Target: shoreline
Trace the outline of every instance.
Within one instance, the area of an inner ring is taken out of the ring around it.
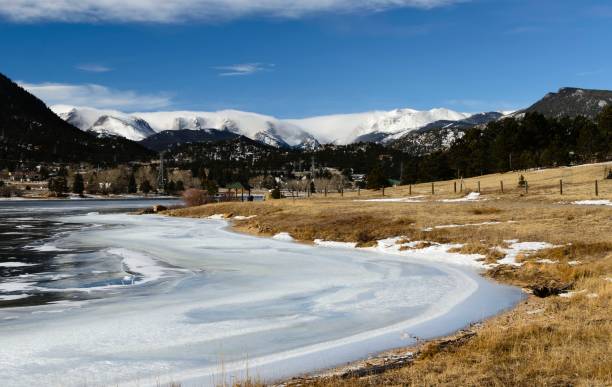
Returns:
[[[513,197],[493,200],[456,203],[445,203],[430,201],[418,203],[354,203],[349,196],[343,200],[318,198],[297,202],[288,199],[248,205],[226,203],[167,211],[170,216],[203,218],[213,215],[230,218],[232,231],[268,238],[283,232],[293,235],[298,243],[316,244],[315,240],[337,241],[340,246],[346,245],[374,248],[379,240],[399,235],[408,235],[412,241],[432,241],[439,244],[458,243],[465,245],[458,252],[487,254],[482,264],[488,265],[504,258],[510,248],[505,241],[547,241],[536,253],[527,255],[515,250],[510,258],[476,274],[499,284],[520,287],[527,296],[513,307],[454,334],[441,336],[412,346],[402,347],[357,361],[279,381],[279,385],[319,386],[328,384],[353,386],[379,384],[403,384],[410,380],[415,384],[447,383],[461,379],[467,384],[489,383],[492,379],[507,384],[527,383],[537,379],[549,384],[551,380],[593,380],[608,380],[608,375],[590,365],[579,368],[560,359],[554,365],[549,359],[564,352],[578,352],[582,358],[593,359],[605,352],[605,340],[596,339],[602,335],[599,322],[612,323],[605,316],[605,303],[612,290],[609,267],[612,249],[607,219],[611,212],[609,206],[561,205],[554,198],[545,203],[539,198],[529,199]],[[524,352],[520,360],[510,360],[508,353],[498,351],[508,345],[518,348],[527,344],[538,349]],[[539,339],[534,326],[544,330],[552,324],[559,327],[554,339]],[[588,332],[594,338],[589,347],[577,339],[577,329]],[[516,361],[533,374],[516,370]],[[525,340],[513,341],[512,334],[524,335]],[[444,370],[443,374],[428,372],[432,367]],[[592,326],[582,327],[584,321],[595,321]],[[374,239],[371,243],[361,238],[362,234]],[[581,229],[591,229],[589,233],[580,233]],[[447,372],[450,379],[441,379]],[[500,256],[497,249],[507,252]],[[577,224],[568,227],[567,221]],[[473,360],[465,365],[466,358]],[[466,367],[476,371],[467,372]]]
[[[492,278],[487,275],[488,269],[484,267],[478,268],[469,264],[444,261],[431,260],[426,262],[448,266],[469,272],[486,281],[520,290],[522,296],[513,305],[503,309],[496,313],[473,322],[450,332],[423,339],[416,337],[417,342],[410,345],[403,345],[380,351],[375,351],[359,359],[282,379],[268,383],[273,386],[300,386],[304,384],[316,384],[332,378],[346,379],[356,377],[364,377],[409,365],[420,357],[424,353],[424,349],[434,346],[440,349],[461,344],[477,335],[479,330],[485,323],[504,316],[513,314],[523,303],[527,304],[532,296],[527,289],[515,286]],[[238,222],[253,218],[231,214],[213,214],[207,219],[216,220],[225,220],[227,224],[225,228],[230,232],[263,238],[275,239],[280,234],[288,234],[284,232],[274,235],[258,233],[240,228]],[[283,235],[278,239],[288,242],[306,244],[322,248],[343,249],[349,251],[353,249],[386,255],[390,252],[378,250],[374,247],[348,247],[349,242],[327,241],[314,240],[312,241],[288,239]],[[452,308],[460,307],[468,299],[464,299]],[[432,317],[431,321],[447,315],[452,311],[446,311],[443,316]]]

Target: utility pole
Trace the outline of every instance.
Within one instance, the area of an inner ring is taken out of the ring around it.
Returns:
[[[164,151],[160,152],[160,167],[159,169],[157,182],[158,188],[161,192],[165,192],[166,183],[164,165]]]
[[[310,190],[310,188],[314,185],[315,179],[315,160],[314,156],[315,155],[311,156],[311,180],[312,184],[309,184],[309,190],[311,191],[311,196],[312,194],[312,190]]]

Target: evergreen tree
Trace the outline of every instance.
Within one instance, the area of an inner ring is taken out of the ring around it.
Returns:
[[[69,190],[68,189],[68,188],[66,180],[64,177],[58,177],[51,178],[48,183],[48,187],[49,191],[54,193],[57,195],[61,195]]]
[[[280,189],[277,187],[275,187],[275,188],[271,190],[270,195],[271,198],[274,199],[281,199],[282,196],[281,193]]]
[[[202,182],[202,189],[207,191],[208,194],[212,196],[218,194],[219,188],[216,182],[208,179]]]
[[[134,173],[132,173],[131,175],[130,173],[128,184],[128,193],[132,194],[137,192],[137,185]]]
[[[99,186],[98,185],[97,178],[97,174],[98,173],[94,172],[89,176],[87,184],[86,189],[86,191],[90,194],[96,194],[98,191]]]
[[[82,175],[79,173],[75,173],[72,188],[72,192],[74,193],[82,196],[85,188],[84,185],[84,181]]]
[[[68,176],[68,172],[66,168],[63,166],[61,166],[58,171],[57,174],[57,176],[62,177],[66,177]]]
[[[151,191],[152,187],[150,183],[147,179],[145,179],[141,182],[140,186],[140,190],[145,194],[147,194]]]
[[[602,145],[601,150],[604,155],[604,157],[612,152],[612,105],[607,105],[600,114],[598,118],[598,124],[600,135],[602,140],[601,143]]]
[[[176,192],[176,185],[174,181],[172,180],[171,180],[167,183],[166,188],[166,189],[168,193],[172,193]]]
[[[366,179],[367,181],[366,187],[369,189],[380,189],[389,186],[388,179],[384,172],[383,168],[379,165],[377,165],[369,172]]]

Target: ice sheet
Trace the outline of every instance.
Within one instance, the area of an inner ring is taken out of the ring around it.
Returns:
[[[400,255],[301,244],[289,241],[255,237],[230,232],[224,220],[170,218],[152,215],[137,216],[88,214],[63,220],[77,223],[105,225],[98,228],[87,228],[58,237],[54,244],[75,251],[85,248],[97,251],[91,259],[119,260],[128,274],[140,280],[119,285],[99,288],[94,291],[106,297],[86,303],[65,302],[40,306],[0,309],[0,380],[12,386],[31,386],[45,380],[46,385],[153,385],[175,381],[185,386],[214,384],[248,373],[267,379],[285,377],[362,358],[373,352],[413,343],[412,337],[426,338],[451,332],[512,305],[522,297],[519,290],[489,283],[469,268],[421,260],[420,254]],[[10,290],[29,290],[34,285],[30,282],[10,283]],[[426,253],[444,255],[445,263],[455,257],[433,248]]]

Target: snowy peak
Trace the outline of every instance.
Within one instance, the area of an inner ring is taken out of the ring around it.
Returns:
[[[354,142],[363,136],[371,136],[375,134],[396,134],[402,132],[406,132],[420,128],[434,121],[445,120],[455,121],[467,118],[470,114],[460,113],[447,109],[439,108],[426,111],[419,111],[412,109],[397,109],[389,111],[377,111],[362,113],[324,116],[288,121],[305,129],[317,137],[320,142],[329,143],[345,144]]]
[[[74,126],[84,131],[90,131],[105,136],[120,136],[135,141],[139,141],[156,133],[146,121],[140,118],[131,116],[122,112],[111,110],[105,110],[83,107],[74,107],[63,105],[55,105],[50,108],[63,119]]]
[[[99,118],[88,130],[93,131],[101,135],[118,135],[134,141],[140,141],[154,134],[155,134],[147,122],[141,119],[133,117],[127,118],[120,118],[104,115]]]
[[[105,135],[118,135],[138,141],[157,133],[169,130],[214,130],[226,131],[277,147],[293,147],[303,149],[315,149],[322,143],[346,144],[361,140],[362,136],[373,136],[383,138],[390,136],[399,137],[405,133],[418,129],[432,122],[443,120],[457,121],[467,118],[469,115],[442,108],[425,111],[410,109],[400,109],[349,114],[330,115],[300,119],[281,119],[256,113],[227,110],[212,112],[187,111],[126,113],[116,111],[56,106],[52,109],[64,119],[83,130],[90,130]]]

